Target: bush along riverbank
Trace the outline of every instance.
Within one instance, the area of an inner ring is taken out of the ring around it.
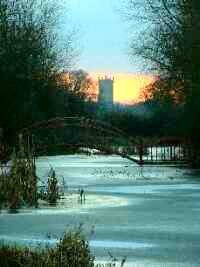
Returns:
[[[3,244],[0,245],[0,266],[5,267],[53,267],[94,267],[94,258],[90,252],[89,245],[81,231],[77,230],[77,231],[66,232],[60,240],[55,247],[46,246],[46,248],[42,248],[38,246],[37,248],[31,249],[27,247],[11,246]]]
[[[65,232],[63,236],[54,247],[47,244],[45,248],[39,245],[34,248],[20,246],[16,245],[12,246],[0,242],[0,266],[5,267],[69,267],[119,267],[117,266],[123,267],[126,261],[125,257],[121,262],[117,262],[115,258],[110,254],[110,261],[106,263],[95,263],[95,257],[91,254],[89,244],[82,232],[81,226],[79,229],[67,232]]]
[[[37,183],[38,179],[36,175],[36,171],[35,160],[32,149],[31,150],[30,144],[25,145],[22,137],[20,134],[19,139],[19,143],[17,148],[13,149],[11,164],[11,166],[9,169],[1,170],[0,183],[0,199],[1,207],[6,207],[13,211],[25,205],[32,207],[34,206],[37,207]]]
[[[29,142],[25,142],[20,134],[19,139],[19,143],[17,148],[13,150],[11,162],[11,166],[9,168],[1,168],[0,177],[0,209],[5,208],[9,209],[12,212],[16,212],[19,208],[26,207],[38,207],[38,200],[41,199],[47,201],[49,204],[54,205],[60,197],[57,178],[55,171],[51,169],[48,176],[48,181],[47,190],[43,192],[38,187],[38,178],[36,174],[36,166],[35,161],[34,152]]]

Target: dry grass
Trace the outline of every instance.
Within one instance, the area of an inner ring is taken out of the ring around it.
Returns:
[[[72,232],[65,233],[56,246],[57,247],[52,247],[48,246],[44,248],[39,247],[35,249],[31,249],[27,247],[23,248],[24,247],[12,246],[2,244],[0,247],[0,266],[5,267],[67,267],[94,267],[94,257],[91,255],[88,242],[85,239],[81,232],[82,231],[70,231]]]

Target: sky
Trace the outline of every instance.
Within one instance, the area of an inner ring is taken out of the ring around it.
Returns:
[[[153,76],[149,75],[140,74],[122,73],[110,73],[104,72],[106,73],[95,72],[91,72],[90,75],[94,80],[94,81],[98,81],[98,79],[103,77],[114,78],[114,102],[118,103],[127,104],[132,104],[141,100],[142,100],[141,89],[148,85],[149,83],[153,82],[155,78]]]
[[[130,28],[123,18],[122,14],[119,10],[123,5],[123,0],[68,0],[69,6],[69,16],[75,26],[78,30],[78,49],[80,49],[80,53],[79,60],[76,67],[80,69],[83,69],[89,73],[93,72],[93,76],[97,76],[101,73],[111,73],[116,78],[117,82],[115,83],[114,90],[115,99],[119,102],[130,102],[135,99],[138,95],[139,88],[149,82],[149,75],[148,75],[145,83],[145,78],[140,61],[130,57],[129,53],[130,37],[131,35]]]
[[[80,56],[79,66],[89,71],[102,72],[137,72],[137,66],[131,65],[129,56],[128,55],[128,48],[129,44],[128,37],[129,36],[127,26],[123,20],[119,10],[121,0],[69,0],[70,5],[69,7],[69,11],[74,23],[79,31],[80,44],[82,52]]]

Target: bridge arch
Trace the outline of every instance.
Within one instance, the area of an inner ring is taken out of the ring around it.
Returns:
[[[106,153],[118,155],[140,165],[147,164],[186,164],[188,160],[189,151],[184,142],[178,139],[177,144],[175,144],[168,139],[164,140],[160,138],[156,138],[155,140],[146,141],[141,138],[131,137],[122,130],[106,122],[86,117],[75,116],[58,117],[38,122],[33,124],[28,127],[21,130],[20,133],[24,136],[34,136],[36,147],[36,151],[39,146],[47,145],[51,142],[58,145],[68,146],[73,145],[81,147],[93,148]],[[48,134],[50,130],[54,132],[54,140],[51,135],[50,138]],[[177,147],[179,152],[179,158],[176,158],[176,151]],[[153,155],[153,150],[157,150],[156,151],[156,155]],[[60,134],[62,142],[58,139]],[[60,133],[59,129],[65,130]],[[156,149],[160,147],[162,151]],[[160,159],[157,154],[161,154]],[[148,158],[148,154],[150,155],[150,159]],[[169,153],[169,157],[165,155]],[[169,152],[173,150],[173,153]],[[45,143],[45,139],[46,138],[46,145]]]
[[[113,126],[109,123],[98,120],[85,117],[73,116],[69,116],[65,117],[56,117],[51,119],[38,122],[31,125],[21,130],[20,133],[24,136],[33,136],[38,140],[35,140],[36,151],[40,145],[48,146],[48,144],[45,144],[45,137],[43,141],[41,132],[52,130],[64,129],[64,132],[68,138],[66,141],[64,137],[64,140],[60,143],[57,139],[57,145],[61,145],[66,146],[74,145],[80,147],[85,147],[98,150],[105,153],[111,154],[115,154],[127,159],[135,163],[142,163],[137,159],[131,157],[129,152],[135,150],[137,143],[129,136],[122,130],[118,128]],[[49,140],[46,141],[49,142]],[[56,142],[56,140],[53,141]]]

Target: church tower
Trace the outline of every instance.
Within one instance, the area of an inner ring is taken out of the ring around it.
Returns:
[[[113,95],[114,91],[113,89],[114,83],[114,79],[109,78],[105,77],[106,78],[99,78],[99,91],[98,100],[99,104],[101,104],[108,107],[112,107],[113,103]]]

